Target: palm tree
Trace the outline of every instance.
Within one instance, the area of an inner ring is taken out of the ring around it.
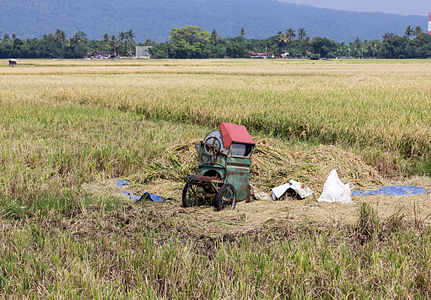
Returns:
[[[363,42],[358,38],[360,37],[356,37],[355,41],[354,41],[353,45],[356,50],[356,55],[359,55],[361,58],[363,55]]]
[[[73,48],[77,47],[81,41],[81,37],[78,33],[77,31],[70,39],[70,46]]]
[[[87,35],[83,32],[81,31],[77,31],[69,40],[69,45],[71,49],[71,51],[75,56],[75,50],[80,44],[84,44],[87,40]]]
[[[368,43],[369,55],[373,57],[374,57],[378,56],[378,48],[379,44],[378,41],[374,40],[373,40]]]
[[[413,28],[409,25],[409,27],[408,25],[405,32],[405,36],[410,39],[411,37],[414,33],[414,32]]]
[[[130,40],[133,41],[134,41],[135,34],[132,29],[129,29],[127,33]]]
[[[129,55],[133,54],[132,53],[132,46],[135,42],[134,41],[135,34],[132,29],[131,30],[130,28],[126,34],[127,39],[129,48]]]
[[[114,56],[117,56],[117,52],[118,42],[115,35],[112,35],[109,41],[109,46],[110,50],[112,50]]]
[[[107,44],[109,42],[110,38],[110,37],[108,33],[106,33],[104,34],[102,39],[105,44]]]
[[[110,47],[109,45],[110,41],[110,37],[108,33],[104,33],[103,37],[102,38],[102,44],[103,49],[109,48]]]
[[[218,38],[218,34],[216,30],[214,29],[211,34],[211,38],[210,39],[213,44],[216,44],[217,38]]]
[[[87,36],[84,32],[80,31],[79,31],[74,34],[74,36],[70,39],[73,40],[76,45],[80,44],[82,42],[87,39]]]
[[[126,33],[122,31],[122,32],[119,33],[119,38],[118,36],[119,41],[121,41],[122,42],[126,40]]]
[[[241,28],[240,33],[241,37],[244,37],[245,33],[245,29],[243,28]]]
[[[288,41],[287,36],[287,35],[283,33],[280,30],[277,35],[277,40],[279,47],[282,47],[286,45]]]
[[[301,42],[304,41],[304,40],[306,36],[306,30],[304,28],[300,28],[298,31],[298,38]]]
[[[419,26],[417,26],[414,31],[414,34],[417,38],[422,32],[423,34],[423,31],[421,27]]]
[[[125,49],[127,47],[127,33],[122,31],[123,32],[120,32],[118,37],[118,41],[121,47],[121,49],[119,51],[119,56],[122,51],[124,54],[125,50],[124,51],[124,52],[122,50],[123,49]]]
[[[59,58],[63,58],[64,42],[66,39],[66,37],[65,32],[59,29],[57,29],[54,35],[55,35],[55,39],[59,42],[61,42],[61,57]]]
[[[388,42],[393,39],[394,35],[393,33],[385,33],[383,36],[383,40],[384,42]]]
[[[296,37],[295,30],[291,28],[289,28],[288,30],[287,28],[286,34],[288,41],[290,41],[294,39]]]

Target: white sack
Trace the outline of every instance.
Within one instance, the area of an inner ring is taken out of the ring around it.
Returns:
[[[351,196],[351,190],[349,184],[344,184],[339,178],[337,173],[334,168],[330,173],[324,185],[322,193],[317,202],[335,202],[340,203],[349,204],[353,203]]]
[[[303,199],[311,195],[312,195],[313,191],[309,188],[307,187],[303,187],[302,183],[292,180],[290,180],[289,183],[276,187],[272,189],[272,200],[276,200],[281,198],[287,191],[287,190],[291,189],[293,190]]]

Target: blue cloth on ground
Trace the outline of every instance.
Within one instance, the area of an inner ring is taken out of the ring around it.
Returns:
[[[354,191],[352,192],[352,196],[358,196],[379,195],[402,196],[409,195],[427,194],[429,192],[425,189],[420,187],[409,186],[405,185],[397,185],[393,186],[386,186],[381,188],[377,190],[361,191]]]
[[[122,186],[128,185],[131,183],[127,180],[117,180],[117,186],[118,188]]]
[[[150,200],[156,202],[162,202],[166,200],[163,197],[146,192],[140,196],[139,195],[135,195],[129,192],[122,190],[124,194],[128,195],[131,201],[137,202],[143,200]],[[130,184],[130,182],[126,180],[117,180],[117,187],[119,188],[123,186],[126,186]]]

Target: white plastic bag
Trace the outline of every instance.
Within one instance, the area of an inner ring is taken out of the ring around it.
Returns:
[[[322,193],[317,202],[335,202],[340,203],[349,204],[353,203],[351,196],[351,190],[349,184],[344,184],[339,178],[337,173],[334,168],[330,173],[324,185]]]
[[[303,186],[302,183],[292,180],[290,180],[289,183],[276,187],[272,189],[272,200],[277,200],[283,196],[289,189],[291,189],[295,191],[301,199],[303,199],[309,197],[313,192],[310,188],[306,187]]]

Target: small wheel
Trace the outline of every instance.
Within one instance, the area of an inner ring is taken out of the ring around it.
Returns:
[[[188,207],[197,206],[198,204],[198,200],[194,190],[193,191],[192,183],[188,182],[187,182],[184,187],[183,189],[182,196],[182,204],[184,208]]]
[[[236,203],[236,192],[234,187],[230,184],[224,184],[220,189],[217,195],[216,205],[218,211],[223,210],[223,209],[229,207],[232,211],[235,207]]]
[[[219,140],[215,137],[210,137],[205,141],[204,145],[204,149],[206,153],[212,156],[217,155],[220,153],[221,148],[221,144]]]

